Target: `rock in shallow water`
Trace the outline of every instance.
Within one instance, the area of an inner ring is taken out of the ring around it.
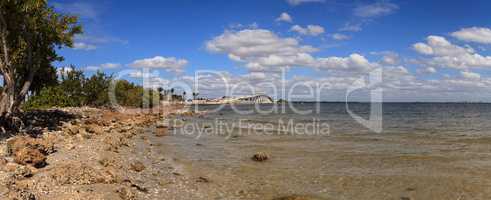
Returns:
[[[124,187],[121,188],[116,191],[119,195],[122,200],[135,200],[136,198],[136,196],[132,190],[131,192],[131,189]]]
[[[139,161],[137,161],[135,162],[130,165],[130,169],[137,172],[141,172],[141,171],[145,170],[146,167]]]
[[[265,161],[269,159],[269,157],[266,153],[262,152],[257,152],[259,153],[254,154],[251,159],[254,161],[261,162]]]

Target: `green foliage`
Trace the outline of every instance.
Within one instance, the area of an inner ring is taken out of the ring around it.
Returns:
[[[55,69],[53,66],[49,66],[51,67],[47,67],[39,69],[36,73],[33,79],[33,83],[36,83],[32,85],[31,84],[30,91],[37,94],[45,87],[54,86],[58,84],[56,67]]]
[[[29,99],[29,101],[24,104],[24,107],[28,109],[38,109],[56,107],[57,107],[81,106],[75,100],[74,102],[72,97],[68,96],[70,92],[65,91],[59,84],[58,86],[44,87],[39,93],[39,94]]]
[[[31,93],[40,93],[43,87],[49,87],[55,85],[56,76],[56,72],[51,64],[54,61],[61,61],[63,58],[57,54],[57,49],[66,46],[72,46],[74,35],[83,32],[77,21],[77,17],[63,14],[57,13],[48,5],[47,0],[0,0],[0,74],[3,79],[3,88],[0,100],[0,117],[6,116],[13,112],[15,112],[30,90]],[[32,87],[32,83],[36,83]]]
[[[63,68],[60,72],[60,82],[56,86],[60,87],[65,92],[64,96],[65,95],[69,98],[71,102],[74,102],[70,105],[76,106],[83,105],[86,101],[86,97],[84,93],[84,85],[86,81],[85,77],[82,71],[75,70],[74,66],[70,66],[70,68]]]
[[[102,106],[109,105],[110,102],[108,94],[109,90],[108,90],[112,80],[112,76],[107,75],[102,72],[98,71],[98,72],[87,80],[83,88],[84,93],[86,99],[85,104],[91,106]]]
[[[162,99],[162,92],[166,92],[170,100],[177,101],[183,101],[183,96],[174,94],[169,95],[175,91],[172,89],[167,91],[162,88],[158,89],[145,89],[141,86],[137,85],[126,80],[114,80],[112,76],[108,75],[100,71],[88,78],[86,78],[82,71],[77,70],[73,66],[66,68],[60,72],[60,78],[54,84],[43,87],[39,92],[34,94],[23,106],[24,109],[34,109],[55,107],[82,106],[92,106],[96,107],[111,106],[111,98],[110,94],[114,94],[117,105],[128,107],[142,107],[147,108],[157,106]]]
[[[125,80],[118,80],[115,85],[115,93],[116,99],[119,104],[123,106],[132,107],[137,107],[141,106],[143,101],[142,96],[143,98],[144,89],[140,86],[138,86]]]
[[[151,108],[159,104],[161,98],[159,93],[158,90],[146,89],[145,88],[143,95],[141,107],[147,108]]]

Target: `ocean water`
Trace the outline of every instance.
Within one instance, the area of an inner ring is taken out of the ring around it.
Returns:
[[[481,178],[464,176],[480,169],[474,167],[491,161],[483,153],[489,151],[489,144],[471,144],[460,142],[459,138],[491,137],[491,104],[467,103],[382,103],[382,131],[377,133],[356,121],[348,112],[344,103],[296,103],[291,107],[285,104],[267,105],[227,105],[220,108],[216,105],[199,106],[197,111],[207,111],[204,115],[188,117],[178,117],[170,122],[176,127],[169,136],[160,139],[166,152],[175,156],[184,169],[194,176],[208,177],[215,185],[208,190],[210,196],[219,196],[225,199],[268,199],[283,195],[294,194],[301,194],[340,199],[387,199],[398,199],[403,192],[405,184],[421,187],[438,184],[442,188],[432,188],[433,192],[419,194],[436,194],[439,190],[441,197],[459,192],[459,188],[449,184],[457,183],[463,184],[470,179],[474,183]],[[370,116],[370,103],[349,103],[349,108],[352,112],[366,119]],[[249,158],[257,152],[264,152],[272,157],[264,163],[254,162]],[[429,177],[440,177],[434,184]],[[305,115],[298,112],[309,110],[314,111]],[[479,149],[475,153],[462,148]],[[439,199],[427,195],[422,199]],[[455,166],[451,164],[454,159],[459,161]],[[488,173],[489,165],[481,170]],[[377,184],[387,186],[377,188]],[[466,166],[475,166],[467,170]]]
[[[329,124],[330,134],[364,134],[375,133],[355,120],[347,111],[347,107],[354,113],[365,119],[369,118],[371,108],[369,103],[350,103],[347,105],[344,103],[296,103],[290,105],[284,104],[243,105],[227,106],[199,106],[196,110],[203,111],[211,111],[201,118],[199,123],[215,123],[219,121],[238,124],[242,119],[242,122],[259,123],[266,123],[277,124],[281,122],[285,123],[293,121],[293,123],[307,123],[315,120],[319,123]],[[491,130],[491,104],[483,103],[384,103],[382,106],[382,134],[388,134],[407,133],[430,134],[489,134]],[[311,113],[303,113],[301,112],[312,111]]]

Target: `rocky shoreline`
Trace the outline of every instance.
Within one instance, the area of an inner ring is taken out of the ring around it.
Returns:
[[[22,134],[3,140],[0,146],[0,199],[17,199],[21,200],[50,199],[119,199],[127,200],[152,198],[156,185],[165,185],[167,180],[164,176],[171,174],[172,169],[164,172],[158,170],[151,165],[165,165],[166,158],[160,158],[156,160],[155,155],[150,156],[152,144],[148,138],[148,133],[157,137],[165,135],[167,127],[155,125],[173,113],[182,113],[182,107],[175,106],[164,109],[167,112],[140,112],[130,111],[118,112],[109,110],[90,108],[76,108],[42,111],[35,113],[27,113],[24,119],[25,127]],[[159,181],[148,181],[148,177],[163,177]]]

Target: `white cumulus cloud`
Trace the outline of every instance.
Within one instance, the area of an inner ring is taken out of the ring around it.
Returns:
[[[420,74],[433,74],[437,72],[436,68],[432,67],[424,67],[426,68],[419,69],[416,71]]]
[[[174,57],[170,57],[154,56],[156,57],[136,60],[130,64],[129,65],[133,67],[152,68],[159,68],[164,69],[168,71],[175,72],[182,72],[184,67],[188,64],[188,61],[184,59],[178,59]]]
[[[84,70],[87,71],[96,71],[106,69],[112,69],[116,68],[121,67],[121,64],[117,63],[103,63],[105,64],[95,65],[90,65],[85,67]]]
[[[468,71],[461,71],[460,73],[462,76],[463,77],[467,79],[469,79],[476,80],[481,78],[480,75],[480,74]]]
[[[413,45],[413,49],[419,53],[422,54],[428,55],[432,55],[433,53],[433,48],[428,45],[424,43],[419,42],[421,43],[416,43]]]
[[[293,6],[299,5],[305,3],[321,2],[323,2],[326,0],[286,0],[287,3]]]
[[[470,67],[491,67],[491,56],[484,56],[475,52],[475,50],[469,47],[464,47],[453,44],[447,40],[443,37],[439,36],[428,36],[425,43],[417,43],[412,46],[418,53],[430,56],[432,57],[424,61],[428,66],[439,67],[446,67],[460,69],[466,69]]]
[[[289,22],[289,23],[293,22],[292,18],[288,13],[284,12],[282,13],[281,13],[279,17],[276,20],[276,21],[281,22],[281,21],[284,22]]]
[[[485,44],[491,44],[491,29],[482,27],[472,27],[468,28],[463,28],[458,31],[451,33],[452,36],[460,40]]]
[[[121,66],[121,64],[117,63],[106,63],[99,65],[103,68],[107,68],[111,69],[113,68],[117,68]]]
[[[352,54],[347,57],[334,57],[318,58],[317,60],[316,67],[323,69],[338,70],[354,72],[366,72],[374,68],[374,64],[369,62],[365,57],[359,54],[355,53],[353,54]]]
[[[304,67],[322,70],[355,73],[365,72],[371,70],[377,64],[369,62],[363,55],[354,53],[346,57],[315,57],[311,54],[318,50],[310,45],[301,45],[297,39],[293,38],[283,38],[268,30],[262,29],[247,29],[235,32],[231,31],[226,31],[221,35],[207,42],[207,49],[212,52],[227,54],[230,59],[235,61],[244,63],[250,72],[279,72],[281,69],[291,67]]]
[[[306,65],[315,60],[309,53],[317,51],[317,49],[308,45],[300,45],[298,41],[294,38],[283,38],[268,30],[262,29],[247,29],[239,31],[226,31],[222,34],[214,38],[206,43],[207,50],[218,53],[226,53],[230,59],[240,62],[245,62],[250,71],[276,71],[280,70],[279,67],[285,67],[302,65]]]
[[[347,23],[346,23],[338,30],[343,31],[354,32],[358,32],[362,30],[362,23],[355,23],[349,22]]]
[[[100,66],[95,66],[91,65],[90,66],[86,66],[86,67],[82,69],[85,71],[96,71],[101,70]]]
[[[73,44],[73,49],[78,50],[86,50],[84,51],[94,50],[98,47],[92,44],[88,44],[83,42],[77,42]]]
[[[305,28],[298,25],[293,25],[290,30],[298,33],[302,35],[318,36],[319,35],[325,32],[324,28],[322,26],[316,25],[309,25],[306,27]]]
[[[344,40],[348,40],[352,38],[350,36],[338,33],[335,33],[330,36],[335,40],[341,40],[339,41]]]
[[[398,10],[399,6],[395,4],[388,2],[376,2],[376,3],[364,5],[357,6],[354,10],[354,15],[360,17],[377,17],[391,14]]]

